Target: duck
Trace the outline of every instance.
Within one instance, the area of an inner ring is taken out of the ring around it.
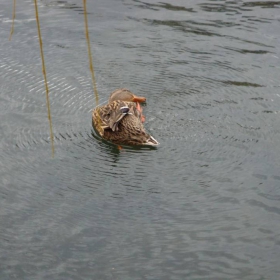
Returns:
[[[102,138],[115,144],[120,145],[128,145],[137,146],[141,145],[148,146],[156,146],[160,143],[146,131],[143,124],[146,119],[142,113],[143,110],[140,104],[146,101],[146,97],[137,96],[129,90],[125,88],[114,90],[110,95],[108,103],[102,106],[97,106],[92,113],[92,125]]]

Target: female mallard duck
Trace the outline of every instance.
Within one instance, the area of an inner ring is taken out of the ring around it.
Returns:
[[[92,117],[93,126],[103,138],[116,144],[133,145],[148,145],[155,146],[159,144],[153,137],[146,132],[142,123],[145,119],[142,113],[142,109],[138,102],[142,102],[146,101],[146,98],[137,96],[128,90],[126,89],[117,89],[111,93],[108,104],[98,107],[93,110]]]

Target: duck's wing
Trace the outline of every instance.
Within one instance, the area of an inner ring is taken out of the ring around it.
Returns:
[[[118,100],[110,103],[101,107],[96,108],[93,113],[93,118],[95,125],[95,126],[99,128],[98,130],[101,135],[103,135],[105,129],[109,129],[113,131],[114,132],[119,130],[118,124],[123,120],[123,118],[127,115],[133,115],[138,119],[140,120],[141,114],[137,109],[136,104],[133,102],[127,102]]]
[[[103,129],[110,129],[113,131],[118,131],[118,125],[126,115],[136,115],[139,119],[140,115],[140,114],[137,110],[134,102],[126,102],[118,100],[117,100],[100,108],[100,118],[102,119],[103,125]]]
[[[127,115],[132,113],[130,113],[130,107],[125,104],[119,104],[116,109],[111,111],[109,123],[109,129],[110,127],[112,131],[118,131],[118,126],[119,122]]]

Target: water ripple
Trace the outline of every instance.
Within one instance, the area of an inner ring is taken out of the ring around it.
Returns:
[[[279,180],[279,35],[279,2],[219,1],[158,2],[133,0],[88,2],[90,32],[100,103],[106,102],[111,91],[121,87],[127,87],[137,94],[147,96],[147,102],[144,106],[145,126],[161,144],[158,148],[125,147],[121,150],[100,138],[91,127],[91,111],[96,106],[89,71],[81,3],[70,1],[41,1],[39,7],[54,129],[56,156],[51,159],[51,152],[44,86],[41,69],[33,1],[18,2],[15,31],[12,41],[8,41],[12,11],[11,3],[0,3],[1,38],[0,47],[1,154],[0,169],[1,180],[0,195],[1,204],[0,255],[2,267],[0,279],[91,279],[93,274],[97,279],[278,279],[279,271]]]

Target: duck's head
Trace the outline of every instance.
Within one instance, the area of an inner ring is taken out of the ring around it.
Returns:
[[[128,90],[129,89],[121,88],[123,89],[118,89],[112,92],[109,99],[109,103],[114,102],[112,101],[120,100],[130,102],[137,102],[141,103],[146,101],[146,98],[144,97],[137,96]]]

